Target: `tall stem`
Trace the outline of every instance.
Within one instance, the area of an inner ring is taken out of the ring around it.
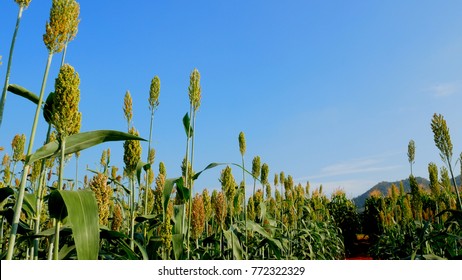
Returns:
[[[246,192],[245,173],[244,156],[242,153],[242,171],[243,175],[244,201],[244,206],[243,204],[244,210],[244,222],[245,230],[244,228],[245,238],[245,245],[246,258],[248,258],[248,243],[247,224],[247,217],[246,198]]]
[[[63,190],[63,179],[65,155],[66,139],[65,137],[62,137],[61,141],[61,151],[60,162],[58,178],[58,190]],[[59,248],[60,230],[61,222],[58,220],[56,221],[55,230],[54,249],[53,254],[53,258],[54,260],[58,260],[59,252]]]
[[[149,181],[150,176],[149,176],[152,171],[152,165],[146,172],[146,185],[144,201],[144,215],[148,215],[148,191],[150,191],[151,187],[151,185]],[[154,114],[155,107],[154,106],[151,110],[150,130],[149,134],[148,149],[147,162],[149,162],[149,156],[151,148],[152,135]],[[147,231],[145,226],[144,228],[144,236],[146,240]]]
[[[189,177],[188,167],[189,159],[189,146],[191,130],[191,126],[190,121],[188,125],[187,141],[186,146],[185,167],[185,178],[184,183],[186,188],[188,189],[189,181],[188,177]],[[188,260],[190,255],[189,244],[189,226],[187,230],[186,228],[187,234],[187,258]],[[184,228],[185,224],[185,218],[186,204],[183,211],[182,228],[184,233],[185,230]],[[190,116],[192,116],[193,106],[191,102],[190,105]],[[190,198],[192,195],[190,191],[190,193]]]
[[[25,8],[21,5],[20,5],[17,18],[15,29],[14,31],[10,49],[7,67],[6,77],[5,80],[1,98],[0,103],[0,128],[1,126],[3,117],[4,107],[6,100],[7,89],[9,84],[9,80],[12,61],[15,43],[20,23],[22,17],[22,13],[24,9]]]
[[[18,195],[14,210],[14,214],[12,224],[9,241],[8,251],[6,259],[10,260],[12,259],[15,245],[17,231],[19,223],[22,206],[24,198],[27,176],[31,167],[29,164],[25,164],[23,171],[22,178]],[[53,53],[49,53],[46,66],[41,89],[34,120],[30,135],[28,148],[27,153],[27,157],[32,153],[35,136],[42,103],[48,75],[52,59]]]
[[[188,239],[187,237],[188,249],[189,247],[190,231],[191,227],[192,211],[192,207],[193,187],[193,182],[192,178],[193,174],[190,174],[189,177],[190,194],[189,205],[188,229],[187,233]],[[191,172],[193,173],[194,148],[195,130],[195,126],[196,110],[193,110],[193,114],[192,119],[193,124],[192,128],[193,134],[191,138],[191,158],[190,162],[191,166]],[[189,249],[188,251],[188,260],[189,258]]]
[[[134,188],[135,190],[133,175],[131,175],[130,178],[130,247],[133,251],[134,249],[134,217],[135,199]]]
[[[45,159],[41,160],[41,167],[39,179],[39,183],[37,188],[36,197],[36,219],[34,227],[34,232],[36,235],[39,233],[40,227],[40,218],[42,209],[43,193],[43,187],[45,184],[45,178],[46,172],[45,163]],[[34,259],[38,259],[38,254],[39,238],[35,238],[34,241]],[[51,132],[51,123],[50,125],[49,123],[46,137],[45,144],[49,142],[49,140]]]
[[[458,201],[459,210],[462,210],[462,203],[461,199],[456,182],[455,177],[454,178],[452,167],[449,160],[451,159],[447,158],[448,164],[450,171],[453,183],[456,193]]]

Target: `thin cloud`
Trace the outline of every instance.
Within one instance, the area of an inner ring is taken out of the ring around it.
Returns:
[[[435,97],[439,98],[451,96],[460,91],[461,87],[460,83],[454,82],[452,83],[445,83],[439,84],[430,88],[429,90],[432,94]]]
[[[333,164],[325,167],[321,169],[320,173],[316,175],[308,177],[307,179],[315,179],[345,175],[374,172],[384,171],[396,169],[400,167],[400,165],[395,165],[381,166],[385,159],[378,157],[371,158],[355,159],[349,161]]]

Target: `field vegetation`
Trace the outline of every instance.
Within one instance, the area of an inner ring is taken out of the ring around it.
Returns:
[[[0,196],[0,252],[2,260],[20,259],[41,260],[45,259],[154,260],[240,260],[244,259],[261,260],[335,260],[354,257],[358,235],[367,235],[370,248],[366,253],[375,259],[460,259],[462,255],[462,217],[461,186],[456,184],[455,176],[461,171],[462,155],[454,157],[449,129],[443,116],[435,113],[428,128],[433,131],[435,146],[440,152],[442,164],[432,163],[428,165],[431,190],[426,190],[417,184],[412,171],[417,145],[411,140],[408,145],[411,192],[406,194],[403,187],[393,185],[386,195],[376,192],[367,199],[364,211],[360,213],[341,188],[328,197],[320,187],[294,183],[293,177],[283,171],[271,172],[270,166],[257,156],[250,161],[247,157],[245,132],[236,135],[236,153],[240,153],[242,161],[238,163],[211,163],[201,171],[194,165],[195,127],[201,100],[201,76],[198,68],[190,72],[190,83],[187,89],[190,106],[182,121],[185,132],[185,157],[180,163],[182,174],[168,174],[165,165],[156,161],[152,137],[156,111],[161,97],[161,78],[155,75],[146,89],[150,121],[149,136],[140,135],[133,122],[133,102],[129,90],[121,101],[128,131],[103,130],[80,132],[80,124],[83,117],[79,111],[80,95],[80,79],[77,70],[65,62],[66,46],[76,37],[79,21],[79,4],[74,0],[53,0],[43,40],[48,52],[47,64],[39,95],[8,81],[15,41],[23,11],[28,7],[30,0],[14,0],[20,8],[9,55],[0,108],[0,127],[8,92],[37,105],[30,135],[17,135],[12,139],[1,139]],[[80,179],[65,181],[64,176],[67,161],[72,157],[78,158],[80,152],[110,141],[123,141],[123,167],[112,164],[110,148],[101,153],[99,170],[85,170],[83,187],[74,185]],[[195,181],[211,168],[219,168],[221,189],[197,191]],[[45,87],[48,80],[48,71],[54,55],[62,53],[60,72],[54,80],[54,91],[45,97]],[[49,127],[44,145],[34,151],[37,122],[46,122]],[[148,141],[148,149],[143,152],[141,144]]]

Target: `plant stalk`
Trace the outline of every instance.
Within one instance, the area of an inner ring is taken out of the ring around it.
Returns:
[[[62,137],[61,142],[61,151],[60,162],[58,180],[58,190],[63,190],[63,179],[65,155],[66,139],[66,137]],[[55,236],[54,243],[53,258],[54,260],[58,260],[59,254],[59,247],[60,231],[61,223],[58,219],[55,226]]]
[[[22,15],[24,8],[22,5],[20,5],[17,18],[15,29],[14,31],[10,49],[8,61],[7,66],[6,78],[5,79],[4,85],[0,102],[0,127],[1,127],[3,116],[4,111],[4,107],[6,102],[7,89],[9,84],[10,72],[11,68],[14,49],[16,39],[19,28]]]
[[[25,193],[25,189],[26,185],[27,177],[31,167],[29,164],[25,164],[23,171],[22,178],[18,195],[14,210],[14,214],[12,224],[9,241],[7,257],[6,256],[7,261],[12,259],[15,245],[17,231],[19,223],[21,211]],[[33,124],[30,135],[27,153],[26,157],[32,154],[33,146],[39,117],[45,89],[50,66],[52,61],[53,53],[50,52],[48,56],[47,62],[43,79],[38,103]]]

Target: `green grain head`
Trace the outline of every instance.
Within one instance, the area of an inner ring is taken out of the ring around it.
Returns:
[[[141,158],[142,149],[141,146],[140,141],[136,140],[126,140],[124,143],[124,156],[125,170],[128,176],[131,177],[133,176],[136,170],[137,165]],[[137,130],[133,127],[129,129],[129,133],[136,136],[140,136]]]
[[[14,137],[11,144],[13,151],[13,161],[17,161],[15,162],[21,161],[24,157],[24,150],[26,138],[24,134],[18,135],[20,134],[18,134],[14,136]]]
[[[15,2],[19,5],[24,8],[27,8],[29,5],[31,1],[32,0],[15,0]]]
[[[73,67],[68,64],[64,64],[61,68],[58,76],[55,81],[55,91],[54,100],[52,106],[52,116],[51,120],[58,134],[58,140],[62,140],[63,138],[80,132],[81,120],[81,113],[78,111],[80,99],[80,88],[79,90],[80,81],[78,73],[75,71]]]
[[[238,139],[239,143],[239,147],[241,155],[241,156],[245,156],[244,155],[246,151],[246,142],[244,132],[240,132]]]
[[[89,184],[91,190],[94,192],[98,206],[99,217],[99,221],[100,225],[108,225],[108,221],[110,212],[110,204],[113,192],[111,188],[107,183],[108,179],[107,176],[101,173],[99,173],[93,177]]]
[[[201,100],[201,93],[200,78],[200,74],[199,72],[196,68],[191,72],[190,77],[190,84],[188,88],[188,90],[190,102],[195,112],[198,108],[199,108]]]
[[[197,192],[192,201],[192,217],[191,224],[191,237],[194,239],[198,239],[202,234],[204,230],[206,217],[205,214],[205,210],[202,196],[199,194]]]
[[[67,42],[71,41],[76,36],[78,24],[80,20],[78,18],[80,10],[79,4],[74,0],[53,0],[49,19],[46,24],[46,32],[43,36],[43,40],[50,53],[58,53],[62,51]]]
[[[150,110],[154,110],[159,104],[159,101],[158,101],[160,93],[160,80],[158,76],[155,76],[151,81],[149,96],[148,101]]]
[[[450,161],[452,157],[452,152],[453,146],[450,138],[449,131],[447,124],[442,115],[435,113],[432,119],[431,126],[434,136],[434,140],[435,144],[440,151],[441,158],[446,164],[450,164]]]
[[[133,103],[130,91],[127,90],[124,96],[124,103],[123,110],[125,118],[129,127],[130,127],[131,122],[133,117]]]
[[[428,168],[430,183],[430,187],[429,185],[432,195],[433,193],[434,197],[438,197],[440,192],[440,189],[438,179],[438,169],[435,163],[431,162],[433,163],[429,163]]]
[[[212,214],[212,211],[211,198],[207,189],[204,189],[202,193],[202,197],[204,206],[205,216],[205,220],[207,223],[210,219]]]
[[[256,179],[258,179],[260,175],[261,169],[261,163],[260,158],[259,156],[255,156],[252,162],[252,176]]]

